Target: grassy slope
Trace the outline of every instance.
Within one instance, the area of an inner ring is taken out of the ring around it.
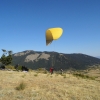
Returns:
[[[100,83],[99,81],[84,79],[75,77],[71,74],[66,74],[63,76],[56,74],[50,75],[49,73],[45,74],[41,73],[36,73],[36,71],[28,72],[28,73],[12,71],[0,71],[0,100],[100,100]],[[25,89],[20,91],[15,89],[22,81],[26,84],[26,88]]]

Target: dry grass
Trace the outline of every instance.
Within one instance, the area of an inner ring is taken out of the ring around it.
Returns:
[[[90,77],[94,77],[96,79],[94,80],[100,81],[100,66],[96,68],[91,68],[87,70],[82,71],[81,74],[88,75]],[[80,73],[80,72],[79,71],[79,73]]]
[[[37,76],[37,72],[33,71],[28,72],[24,73],[26,72],[7,71],[0,71],[0,100],[100,100],[100,82],[95,80],[90,80],[86,79],[78,78],[70,74],[58,75],[55,74],[51,75],[48,73],[46,74],[42,73],[38,73],[38,75]],[[26,84],[25,88],[20,91],[16,90],[16,87],[20,86],[20,85],[22,81],[25,85]]]
[[[100,69],[94,69],[96,70],[91,69],[93,70],[89,70],[87,74],[87,75],[97,78],[95,79],[100,81]]]

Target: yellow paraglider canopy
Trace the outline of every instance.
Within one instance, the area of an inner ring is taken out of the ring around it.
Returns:
[[[56,40],[60,38],[63,32],[62,28],[51,28],[47,30],[46,31],[46,45],[48,45],[54,40]]]

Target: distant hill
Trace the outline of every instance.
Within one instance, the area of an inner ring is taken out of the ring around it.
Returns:
[[[98,58],[100,59],[100,56],[95,57]]]
[[[46,51],[42,52],[30,50],[26,50],[28,51],[19,52],[15,54],[12,55],[13,59],[13,65],[20,64],[20,65],[24,65],[29,68],[33,69],[42,68],[46,68],[48,71],[50,67],[53,66],[54,66],[55,70],[57,70],[61,69],[61,68],[66,70],[71,68],[76,69],[86,69],[88,65],[89,66],[97,64],[100,64],[100,59],[87,55],[83,54],[66,54],[54,52],[48,52]]]

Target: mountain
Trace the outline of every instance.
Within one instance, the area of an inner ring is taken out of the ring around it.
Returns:
[[[95,57],[98,58],[100,59],[100,56]]]
[[[76,53],[71,54],[67,54],[55,52],[48,52],[46,51],[42,52],[30,50],[26,50],[26,51],[16,53],[12,55],[13,59],[12,64],[13,62],[13,65],[19,64],[20,65],[24,65],[29,68],[33,69],[42,68],[46,68],[48,71],[50,67],[53,66],[54,66],[55,70],[57,70],[61,69],[61,68],[66,70],[71,68],[76,69],[86,69],[88,65],[89,66],[97,64],[100,64],[100,59],[87,55],[83,54],[74,54]]]

